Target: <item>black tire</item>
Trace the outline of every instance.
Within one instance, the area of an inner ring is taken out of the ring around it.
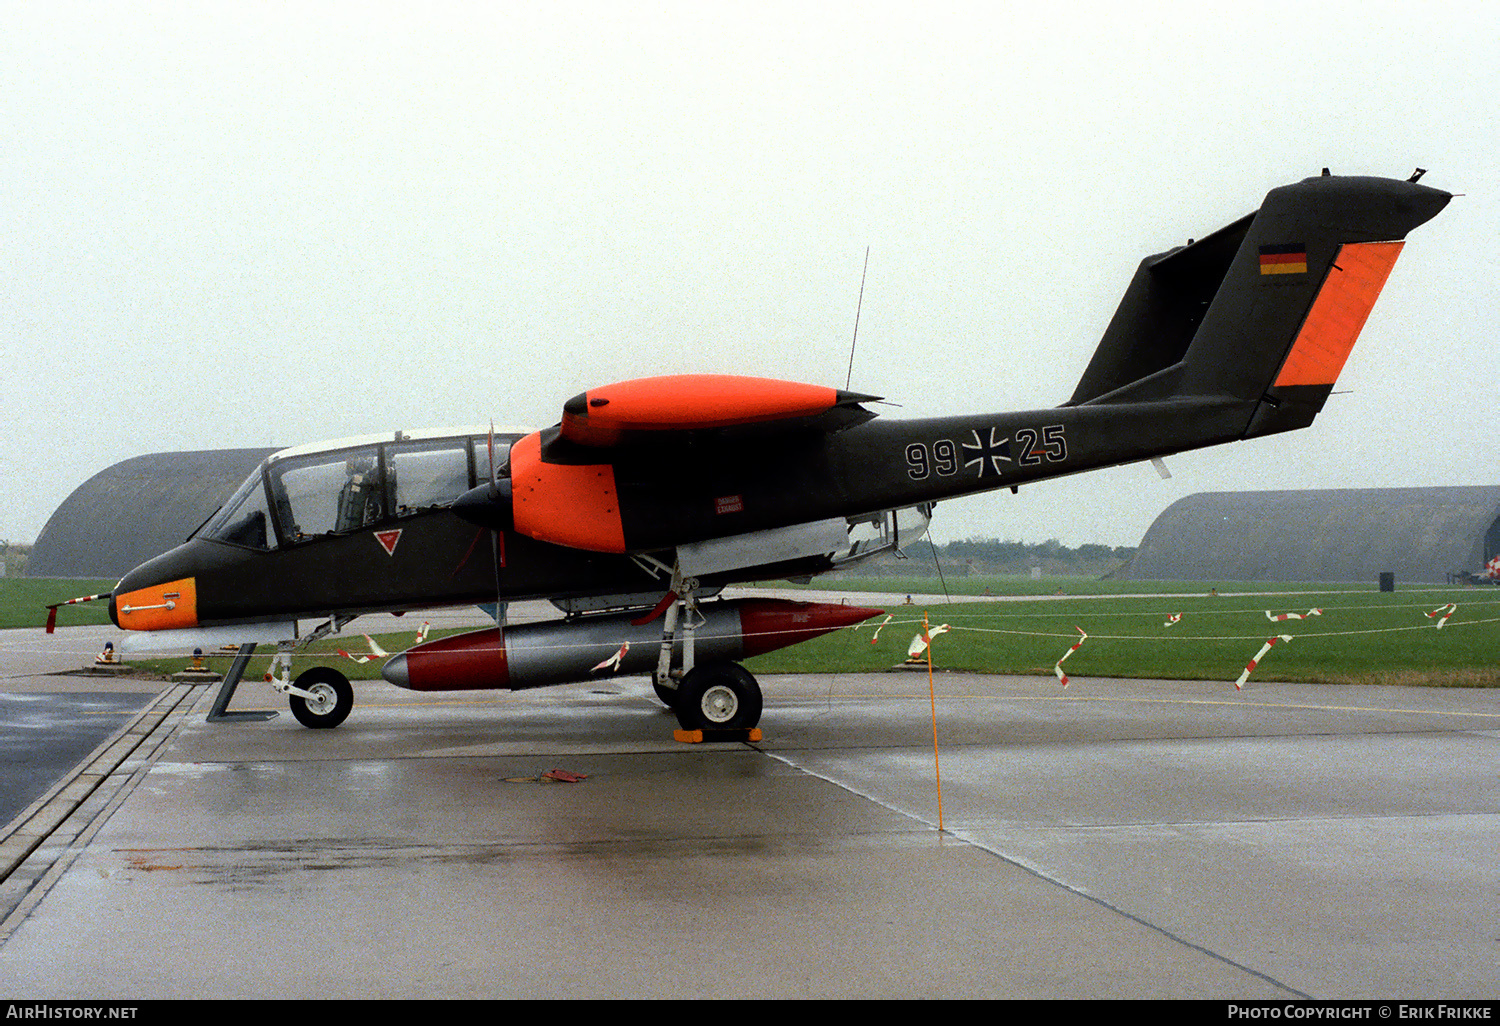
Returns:
[[[672,688],[666,687],[658,683],[653,678],[653,688],[658,699],[669,709],[675,709],[677,699],[680,692],[680,688]]]
[[[339,671],[326,667],[314,667],[299,675],[294,682],[294,687],[314,693],[315,699],[310,701],[295,694],[289,697],[290,709],[295,718],[306,727],[314,729],[329,729],[337,727],[348,717],[353,705],[353,689],[348,679]]]
[[[747,729],[758,725],[763,705],[761,689],[753,675],[736,663],[724,662],[696,667],[682,678],[674,710],[683,730],[724,729]]]

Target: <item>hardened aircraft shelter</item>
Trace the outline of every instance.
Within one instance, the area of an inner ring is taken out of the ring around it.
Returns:
[[[1216,492],[1192,494],[1169,506],[1153,523],[1121,577],[1137,579],[1197,580],[1371,581],[1388,572],[1403,582],[1447,582],[1453,574],[1480,571],[1500,550],[1500,486],[1458,486],[1421,488]]]
[[[219,507],[255,467],[276,449],[270,447],[158,453],[131,458],[105,469],[79,486],[53,513],[37,539],[28,562],[27,575],[33,577],[119,578],[141,563],[181,543]]]

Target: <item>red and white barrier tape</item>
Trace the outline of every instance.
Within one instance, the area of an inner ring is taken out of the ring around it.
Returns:
[[[1274,615],[1267,609],[1265,612],[1266,617],[1273,622],[1279,622],[1289,620],[1301,620],[1313,616],[1321,616],[1324,611],[1320,608],[1309,609],[1306,613],[1286,613]]]
[[[1456,603],[1448,603],[1429,612],[1424,613],[1425,617],[1431,618],[1440,617],[1435,625],[1436,629],[1441,629],[1448,620],[1456,611],[1457,607]]]
[[[1235,684],[1236,690],[1241,690],[1244,684],[1260,660],[1278,641],[1287,642],[1293,640],[1291,635],[1279,635],[1268,639],[1254,657],[1249,662]]]
[[[920,633],[914,637],[908,648],[908,661],[916,661],[929,646],[932,637],[952,630],[951,626],[946,624],[929,627],[925,635]]]
[[[378,645],[370,635],[366,634],[364,636],[372,655],[355,657],[343,649],[338,649],[340,654],[359,664],[367,663],[377,658],[386,658],[390,655]]]
[[[615,653],[591,668],[590,672],[596,672],[607,668],[612,672],[618,670],[623,659],[629,650],[629,642],[625,641]]]
[[[368,634],[363,635],[372,654],[366,656],[356,657],[342,649],[338,649],[339,654],[358,664],[364,664],[376,659],[388,658],[390,654],[386,651]],[[421,644],[426,638],[431,625],[429,620],[422,625],[417,634],[414,644]]]
[[[1075,630],[1081,635],[1080,639],[1060,657],[1055,666],[1055,672],[1064,688],[1068,687],[1069,679],[1062,669],[1062,663],[1078,649],[1089,636],[1080,627],[1075,626]]]

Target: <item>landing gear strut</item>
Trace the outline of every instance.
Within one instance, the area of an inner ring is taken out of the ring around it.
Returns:
[[[679,691],[677,686],[669,687],[657,682],[653,678],[653,688],[658,699],[669,709],[675,709]]]
[[[298,721],[308,728],[325,729],[337,727],[348,717],[353,705],[353,690],[347,677],[338,671],[328,667],[313,667],[299,675],[294,681],[290,679],[291,651],[294,643],[286,642],[278,645],[278,652],[266,677],[274,689],[288,696],[290,710]]]
[[[695,632],[699,616],[694,596],[699,582],[674,569],[672,584],[673,601],[666,608],[658,663],[653,679],[654,692],[662,702],[673,709],[684,731],[747,730],[758,724],[763,708],[762,694],[755,677],[739,664],[724,661],[695,666]],[[672,669],[673,655],[679,656],[680,669]]]

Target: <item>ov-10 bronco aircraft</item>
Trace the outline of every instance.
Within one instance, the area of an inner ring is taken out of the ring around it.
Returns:
[[[288,679],[298,619],[327,619],[312,637],[340,629],[360,613],[495,603],[497,626],[415,645],[383,666],[388,681],[417,690],[524,688],[587,680],[601,672],[650,674],[685,729],[752,728],[763,709],[758,683],[736,660],[867,619],[878,611],[829,604],[753,599],[707,601],[735,582],[817,574],[918,538],[940,500],[1306,427],[1321,409],[1408,235],[1447,205],[1450,194],[1411,182],[1325,174],[1270,191],[1259,209],[1222,229],[1143,260],[1070,400],[1053,409],[892,421],[866,408],[875,397],[823,386],[732,376],[676,376],[632,380],[588,391],[564,403],[560,423],[536,433],[417,435],[286,450],[270,457],[190,539],[125,575],[109,597],[114,623],[184,645],[277,643],[278,687],[308,726],[336,726],[353,703],[345,676],[323,666]],[[507,625],[506,602],[550,598],[565,615],[544,623]]]

